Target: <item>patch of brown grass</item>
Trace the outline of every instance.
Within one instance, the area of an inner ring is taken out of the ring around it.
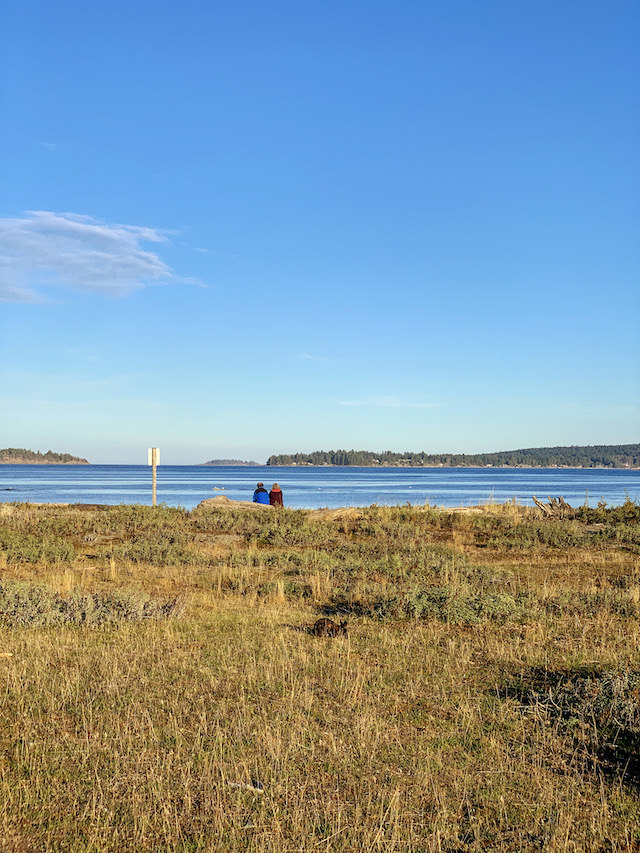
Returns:
[[[45,523],[48,535],[84,543],[73,564],[6,563],[2,574],[65,592],[183,596],[189,605],[180,619],[114,625],[92,630],[76,627],[0,628],[0,679],[0,828],[5,827],[0,850],[33,851],[356,851],[634,851],[640,848],[640,811],[637,792],[621,767],[578,736],[565,716],[553,716],[541,700],[546,695],[570,708],[573,695],[588,709],[588,684],[558,693],[558,673],[599,673],[640,670],[640,623],[615,609],[614,603],[639,600],[638,557],[622,548],[538,546],[521,551],[487,538],[487,524],[501,523],[507,532],[530,521],[511,509],[490,511],[463,516],[404,508],[371,508],[358,517],[312,520],[294,512],[235,515],[106,512],[16,507],[2,519],[16,532],[32,532]],[[302,631],[351,583],[361,596],[404,594],[407,583],[446,584],[458,595],[500,588],[515,597],[524,592],[536,607],[516,620],[455,624],[439,618],[403,619],[349,615],[349,638],[315,638]],[[106,536],[142,545],[159,527],[185,536],[194,564],[154,565],[118,558]],[[623,706],[633,715],[633,680]]]

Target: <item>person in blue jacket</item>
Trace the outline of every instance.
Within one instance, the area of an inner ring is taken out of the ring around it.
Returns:
[[[253,495],[253,502],[263,504],[269,505],[269,495],[267,491],[264,487],[263,483],[259,482],[255,491]]]

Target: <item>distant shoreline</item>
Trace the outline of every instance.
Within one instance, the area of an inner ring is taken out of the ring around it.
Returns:
[[[326,450],[273,455],[267,459],[267,466],[318,466],[394,468],[495,468],[521,469],[525,468],[592,469],[640,469],[640,443],[620,445],[580,445],[527,448],[503,451],[475,453],[455,453],[397,452],[391,451],[377,452],[365,450]]]
[[[348,450],[314,451],[310,453],[281,454],[269,456],[264,464],[245,459],[215,457],[206,461],[179,465],[174,467],[247,468],[352,468],[436,470],[470,469],[485,470],[640,470],[640,443],[612,445],[580,445],[527,448],[507,451],[467,454],[409,452]],[[33,451],[28,448],[0,448],[0,465],[91,465],[87,459],[67,453]],[[120,465],[132,463],[106,463]]]
[[[15,465],[38,466],[62,466],[66,467],[71,466],[89,466],[92,464],[87,461],[83,460],[63,462],[40,461],[16,460],[0,460],[0,465]]]
[[[178,463],[157,466],[161,468],[166,467],[184,468],[199,467],[220,468],[224,467],[267,468],[275,469],[294,468],[355,470],[363,468],[370,469],[393,470],[487,470],[577,470],[593,471],[597,470],[608,471],[616,470],[621,471],[640,471],[640,466],[585,466],[551,465],[459,465],[347,465],[325,464],[320,465],[295,463],[287,465],[269,465],[262,463],[238,465],[213,465],[205,463]],[[86,461],[62,462],[28,461],[16,461],[0,460],[0,466],[28,466],[67,467],[71,466],[94,467],[149,467],[143,463],[90,463]]]
[[[52,464],[61,465],[88,465],[90,464],[86,458],[74,456],[73,454],[56,452],[49,450],[44,453],[24,448],[16,448],[13,447],[0,449],[0,464],[9,465],[48,465]]]
[[[603,470],[607,471],[616,470],[626,471],[633,470],[640,470],[639,466],[586,466],[552,465],[434,465],[350,465],[324,464],[320,465],[297,463],[286,465],[259,465],[255,467],[282,468],[324,468],[355,469],[362,468],[416,470],[453,470],[458,469],[493,470],[503,470],[507,469],[516,470]]]

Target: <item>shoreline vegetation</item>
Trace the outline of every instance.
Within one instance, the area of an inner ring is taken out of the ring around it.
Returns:
[[[267,461],[267,466],[324,466],[393,467],[474,467],[559,468],[620,468],[635,469],[640,468],[640,444],[623,445],[548,447],[476,454],[448,454],[404,453],[345,450],[273,455]]]
[[[255,462],[235,459],[213,459],[196,466],[201,467],[365,467],[504,468],[601,468],[640,469],[640,444],[577,446],[532,448],[479,454],[442,454],[381,452],[345,450],[273,455],[268,458],[265,466]],[[50,450],[45,453],[19,448],[0,449],[0,464],[74,464],[89,465],[88,460],[65,453],[55,453]]]
[[[57,453],[50,450],[43,454],[39,451],[34,451],[21,448],[6,448],[0,450],[0,464],[26,464],[41,465],[45,464],[68,465],[89,465],[88,460],[65,453]]]
[[[206,466],[217,467],[260,467],[260,464],[254,461],[246,461],[234,459],[214,459],[204,463],[199,463],[202,467]]]
[[[454,510],[410,506],[303,510],[274,507],[262,512],[210,501],[190,511],[175,507],[6,504],[0,506],[0,722],[2,849],[51,853],[63,850],[132,853],[145,850],[277,853],[370,850],[463,853],[499,850],[503,853],[637,851],[640,843],[640,504],[628,500],[619,507],[525,507],[513,503]],[[347,628],[315,637],[317,619]]]

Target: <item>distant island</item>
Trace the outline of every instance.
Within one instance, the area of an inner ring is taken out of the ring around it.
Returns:
[[[622,468],[631,469],[640,468],[640,443],[625,445],[550,447],[524,449],[491,453],[471,454],[456,454],[396,453],[389,451],[378,453],[369,451],[341,450],[336,451],[272,455],[267,461],[267,466],[349,466],[372,467],[504,467],[527,468]]]
[[[238,467],[242,466],[253,467],[260,467],[259,463],[252,461],[247,461],[232,459],[216,459],[200,464],[203,466],[227,466],[229,467],[234,466]]]
[[[43,454],[43,453],[22,448],[7,448],[5,449],[0,449],[0,464],[48,464],[67,465],[71,464],[76,465],[89,465],[88,460],[65,453],[56,453],[50,450]]]

